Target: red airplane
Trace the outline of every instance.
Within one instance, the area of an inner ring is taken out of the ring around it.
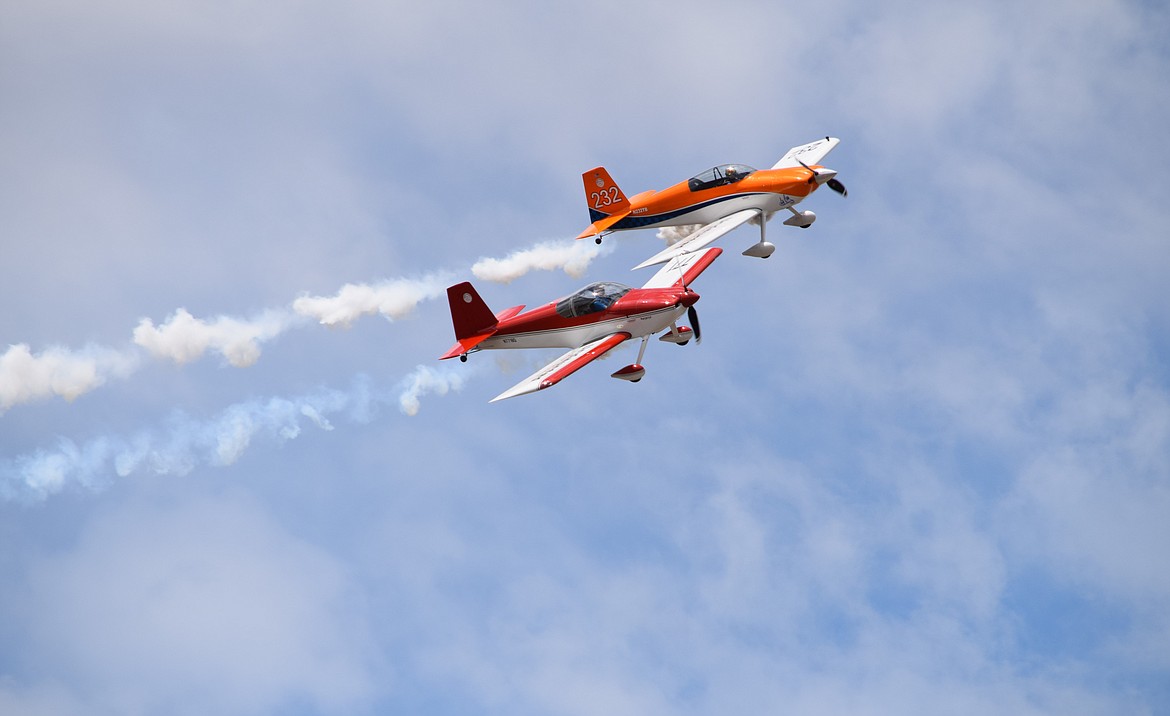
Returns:
[[[439,359],[457,357],[466,362],[468,354],[479,350],[566,347],[571,350],[508,390],[494,398],[493,402],[538,391],[552,386],[625,341],[636,338],[642,338],[637,360],[613,373],[612,377],[637,383],[646,372],[641,364],[650,335],[665,331],[659,340],[684,345],[692,338],[700,342],[700,328],[694,306],[700,296],[688,287],[723,251],[718,248],[709,248],[704,251],[687,253],[671,260],[641,288],[632,288],[613,282],[593,283],[569,296],[524,313],[522,305],[493,314],[471,284],[466,282],[449,287],[447,291],[457,343]],[[677,323],[685,311],[693,328]]]
[[[818,164],[839,142],[839,138],[826,138],[790,149],[771,169],[759,170],[741,164],[727,164],[714,167],[688,180],[659,191],[645,191],[628,199],[603,167],[591,169],[582,175],[592,224],[576,238],[595,237],[599,245],[603,237],[613,231],[698,224],[704,226],[635,268],[653,265],[705,246],[747,221],[755,219],[760,225],[760,241],[744,251],[744,255],[768,258],[776,248],[765,239],[765,224],[774,212],[786,209],[793,214],[783,224],[808,228],[817,219],[813,211],[797,211],[794,207],[824,183],[843,196],[848,192],[836,177],[837,173]]]

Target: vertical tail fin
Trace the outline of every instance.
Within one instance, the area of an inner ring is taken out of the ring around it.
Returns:
[[[629,211],[630,207],[630,202],[604,167],[597,167],[586,172],[582,175],[585,192],[589,209],[591,224],[612,215]]]
[[[597,167],[586,172],[582,176],[590,217],[591,225],[576,238],[580,239],[601,234],[623,219],[631,209],[631,203],[603,167]],[[596,242],[601,243],[601,237]]]
[[[498,323],[496,318],[470,282],[464,282],[447,288],[447,292],[456,338],[462,340],[493,331]]]
[[[464,282],[447,288],[449,304],[457,343],[443,355],[440,359],[462,356],[491,336],[495,331],[499,321],[469,282]]]

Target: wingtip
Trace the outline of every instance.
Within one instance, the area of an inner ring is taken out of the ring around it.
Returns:
[[[528,394],[544,389],[548,385],[542,384],[534,388],[526,384],[522,383],[498,395],[488,402],[493,403]]]

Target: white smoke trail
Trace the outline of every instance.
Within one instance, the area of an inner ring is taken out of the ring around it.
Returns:
[[[686,238],[705,225],[703,224],[685,224],[687,225],[669,226],[660,228],[657,232],[657,237],[665,241],[668,246],[672,245]]]
[[[363,315],[379,314],[394,321],[410,313],[422,301],[442,297],[453,275],[441,271],[419,279],[392,279],[373,284],[346,284],[333,296],[300,296],[288,308],[267,310],[251,320],[222,316],[209,320],[200,319],[181,308],[163,323],[156,326],[149,318],[142,318],[133,332],[133,342],[156,358],[170,359],[181,365],[198,359],[209,351],[217,351],[234,367],[252,366],[259,358],[262,344],[311,319],[328,326],[348,326]],[[0,356],[0,415],[13,406],[55,395],[71,400],[115,378],[125,379],[140,366],[142,357],[135,349],[118,350],[93,345],[78,351],[54,347],[34,355],[26,344],[17,344]],[[580,277],[594,259],[612,251],[613,243],[601,247],[586,241],[546,241],[508,255],[505,259],[482,258],[470,268],[479,279],[508,283],[534,270],[564,270],[569,276]]]
[[[474,372],[471,366],[465,366],[458,372],[452,369],[438,369],[420,364],[402,383],[403,388],[398,400],[401,412],[412,417],[420,411],[420,396],[430,393],[445,395],[450,391],[459,391]]]
[[[380,407],[397,404],[406,415],[417,415],[420,396],[427,393],[445,394],[462,388],[472,373],[456,373],[420,366],[391,390],[374,390],[365,376],[356,377],[348,390],[323,389],[291,398],[276,397],[243,402],[230,406],[211,419],[198,420],[176,411],[161,429],[146,429],[129,437],[101,436],[79,445],[70,439],[61,439],[55,449],[36,451],[13,459],[0,461],[0,498],[7,500],[39,501],[75,485],[97,491],[115,478],[140,473],[163,475],[183,475],[200,466],[229,466],[235,462],[260,438],[278,444],[298,438],[306,425],[329,431],[335,428],[330,418],[342,417],[354,424],[364,424],[375,418]]]
[[[759,226],[763,223],[769,222],[778,211],[767,211],[762,217],[758,214],[749,219],[748,223],[752,225]]]
[[[303,296],[293,301],[292,308],[299,315],[315,319],[323,325],[348,327],[357,319],[364,315],[380,314],[391,320],[399,319],[410,313],[421,301],[445,295],[445,288],[451,280],[449,274],[439,273],[419,279],[395,279],[373,284],[345,284],[334,297],[314,296]]]
[[[534,270],[544,270],[548,271],[562,269],[571,277],[580,278],[593,260],[612,251],[613,242],[600,246],[590,241],[574,241],[570,243],[554,241],[537,244],[529,248],[514,252],[503,259],[489,258],[482,258],[471,267],[472,273],[478,278],[503,283],[508,283]]]
[[[277,337],[299,321],[299,317],[283,310],[270,310],[251,320],[244,320],[223,316],[207,321],[196,318],[181,307],[164,323],[156,327],[150,319],[143,318],[133,332],[134,342],[157,357],[168,358],[179,364],[187,363],[199,358],[210,349],[222,354],[234,367],[246,367],[254,364],[260,356],[260,343]]]
[[[34,355],[27,344],[11,345],[0,357],[0,414],[15,405],[54,395],[70,400],[101,385],[111,378],[124,378],[137,369],[141,358],[133,348],[121,351],[92,345],[77,352],[55,346]]]

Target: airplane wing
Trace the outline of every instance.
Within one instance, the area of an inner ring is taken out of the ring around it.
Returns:
[[[668,247],[654,256],[644,261],[632,270],[636,270],[669,261],[679,256],[695,252],[711,243],[759,214],[755,209],[746,209],[728,215],[702,227],[680,241]]]
[[[508,390],[489,401],[494,402],[539,391],[554,385],[631,337],[629,332],[618,332],[601,338],[569,351]]]
[[[841,141],[837,138],[826,137],[816,141],[790,149],[771,169],[776,169],[800,166],[800,162],[810,165],[818,164]]]
[[[705,251],[687,253],[672,259],[645,284],[642,288],[664,288],[680,284],[687,286],[696,278],[724,251],[720,248],[710,248]]]

